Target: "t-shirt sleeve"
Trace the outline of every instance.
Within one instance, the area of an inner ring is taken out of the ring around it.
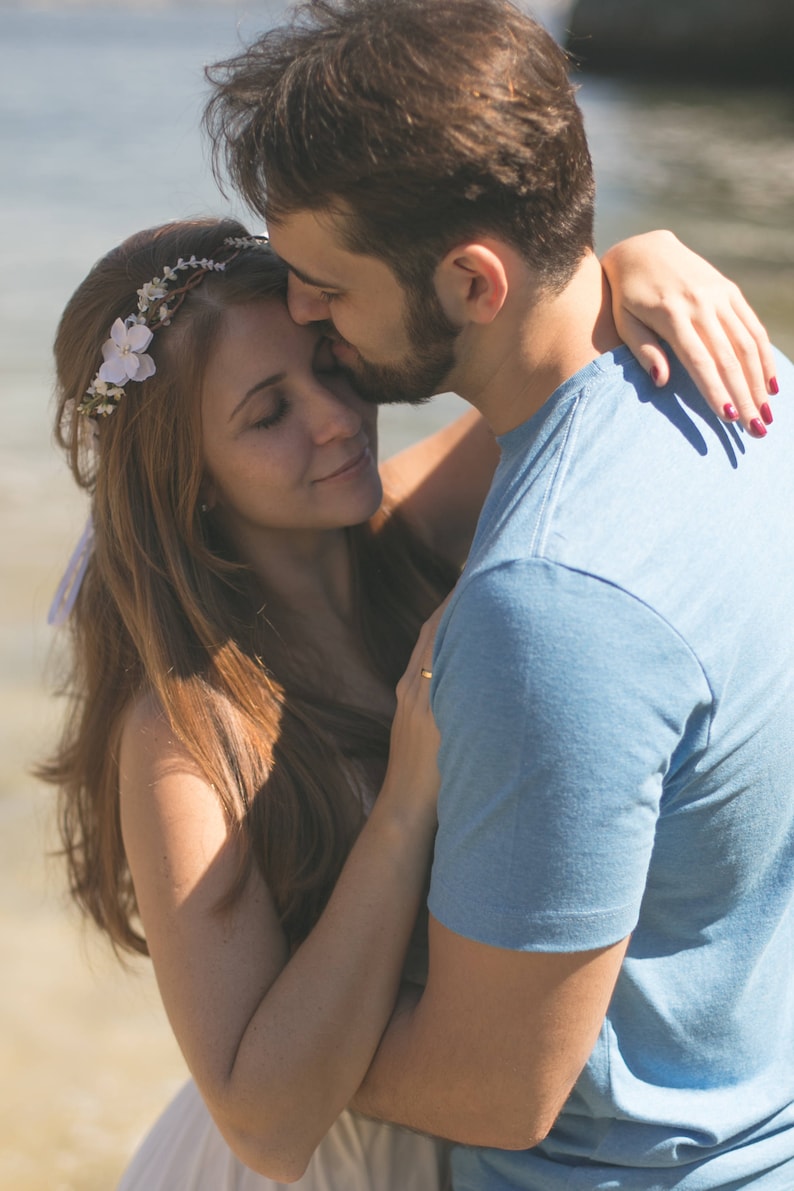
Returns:
[[[711,693],[699,662],[682,638],[654,611],[628,593],[598,578],[541,560],[524,560],[499,566],[466,582],[443,622],[436,645],[432,707],[441,733],[439,821],[429,903],[433,915],[450,930],[481,942],[516,950],[577,951],[608,945],[630,934],[638,920],[659,816],[679,774],[696,761],[708,735]]]

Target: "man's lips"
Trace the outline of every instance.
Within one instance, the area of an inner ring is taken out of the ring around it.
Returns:
[[[342,477],[346,477],[369,462],[370,455],[368,446],[364,446],[356,455],[347,460],[344,464],[334,471],[316,480],[315,483],[322,483]]]
[[[344,340],[340,339],[331,339],[330,344],[332,353],[336,359],[343,363],[351,360],[357,358],[358,354],[355,348]]]

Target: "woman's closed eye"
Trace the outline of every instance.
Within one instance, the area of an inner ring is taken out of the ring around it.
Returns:
[[[273,406],[271,410],[251,424],[253,429],[270,429],[276,426],[285,416],[289,408],[289,402],[285,394],[280,393],[274,396]]]

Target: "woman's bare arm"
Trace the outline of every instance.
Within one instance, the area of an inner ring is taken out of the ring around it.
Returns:
[[[121,761],[121,799],[123,835],[144,926],[163,1000],[177,1039],[213,1117],[234,1151],[252,1168],[284,1182],[301,1176],[317,1144],[356,1091],[370,1064],[397,997],[403,961],[424,888],[435,826],[437,736],[429,710],[429,684],[418,672],[429,661],[432,639],[424,632],[400,687],[386,780],[368,822],[354,846],[325,912],[305,942],[290,957],[267,887],[258,872],[252,872],[240,902],[227,914],[215,909],[238,871],[234,839],[216,796],[171,733],[159,710],[145,701],[131,713],[124,733]]]
[[[465,561],[483,502],[490,486],[499,457],[499,451],[490,428],[480,414],[472,409],[442,429],[387,460],[380,469],[390,501],[399,508],[418,531],[444,557],[461,567]]]

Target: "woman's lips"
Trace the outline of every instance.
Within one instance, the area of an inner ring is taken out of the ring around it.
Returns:
[[[321,483],[340,478],[348,478],[366,465],[368,466],[371,458],[369,447],[365,446],[354,456],[334,471],[314,482]]]

